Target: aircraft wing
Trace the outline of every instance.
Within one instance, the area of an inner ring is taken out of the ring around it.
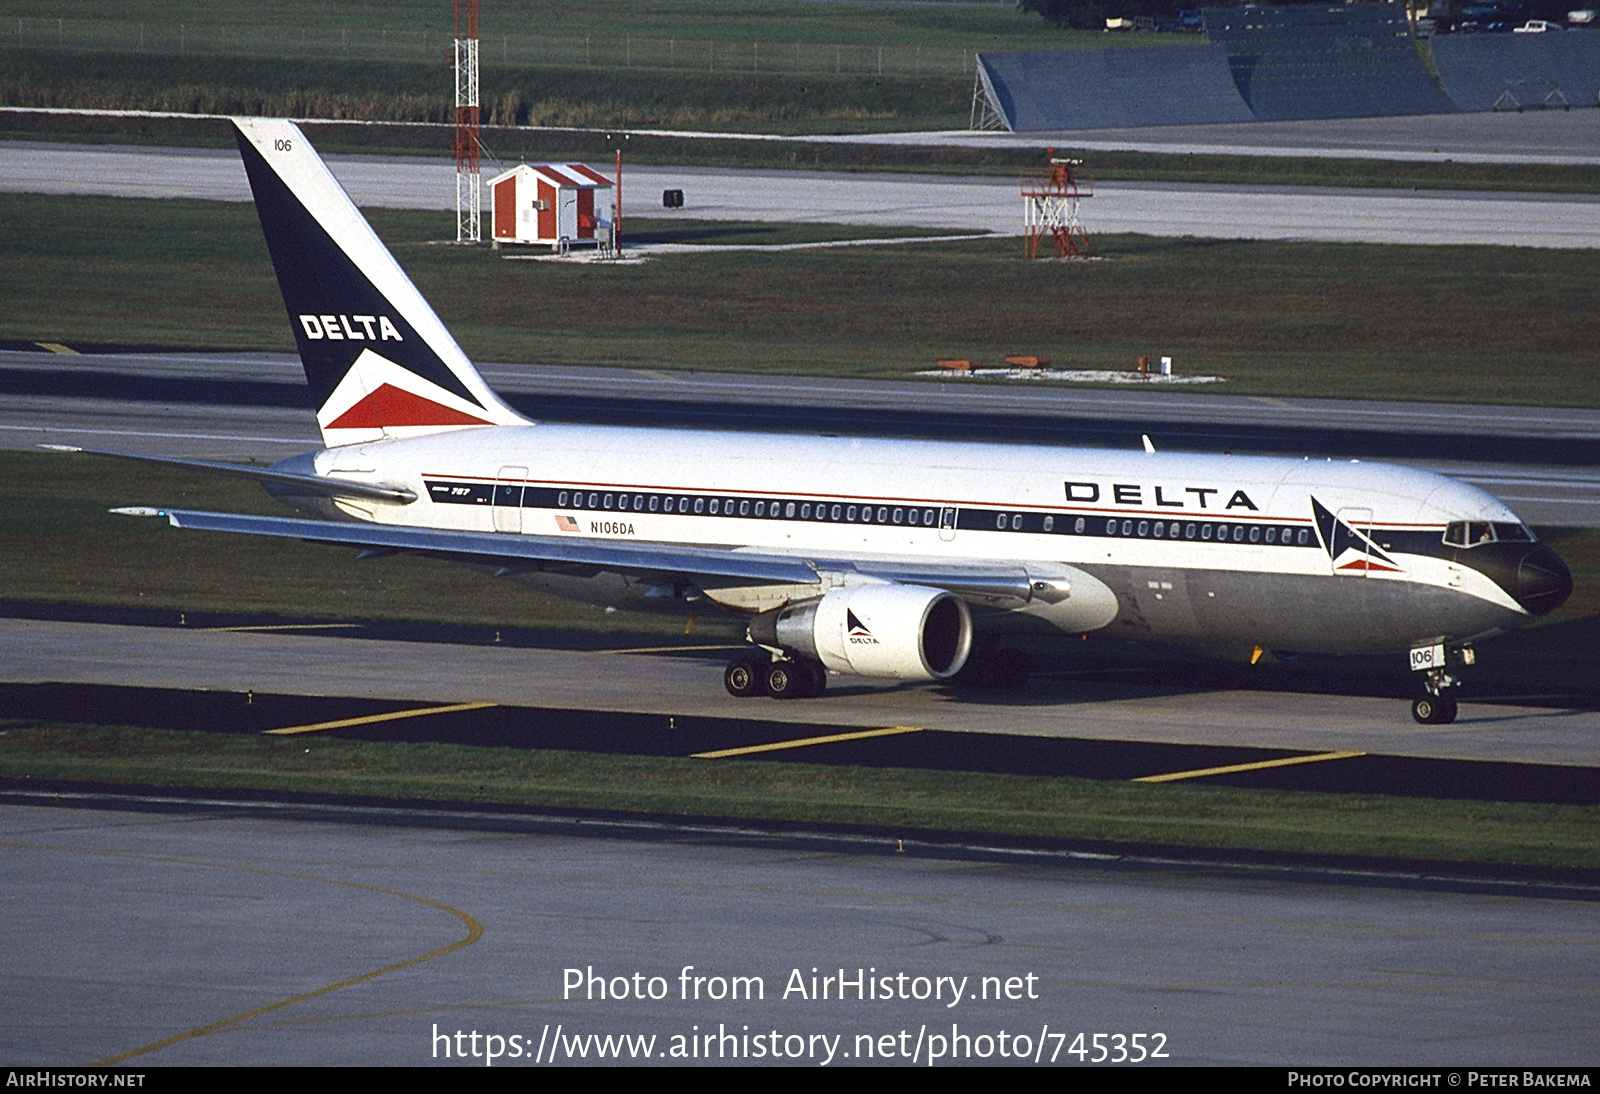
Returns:
[[[837,574],[854,572],[883,582],[946,589],[977,607],[1012,608],[1035,600],[1056,601],[1068,594],[1067,573],[1036,574],[1020,564],[813,557],[806,558],[751,550],[526,534],[475,532],[356,522],[345,522],[169,509],[134,508],[116,511],[131,515],[165,517],[173,527],[261,535],[348,546],[425,553],[461,560],[503,564],[536,563],[552,569],[680,576],[690,579],[770,585],[810,585],[823,586],[819,571]],[[1092,585],[1095,580],[1075,570],[1069,575]]]
[[[323,543],[422,552],[484,562],[538,562],[573,567],[644,574],[679,574],[695,577],[729,578],[776,584],[816,584],[820,580],[815,568],[794,557],[684,546],[522,534],[459,531],[376,524],[163,509],[157,510],[123,510],[133,515],[164,515],[173,527],[281,537]]]

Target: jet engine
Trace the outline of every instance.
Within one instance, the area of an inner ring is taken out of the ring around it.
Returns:
[[[945,590],[911,585],[875,584],[834,589],[817,599],[789,604],[754,617],[749,627],[751,639],[760,645],[779,648],[822,663],[831,672],[870,677],[911,680],[938,680],[950,677],[962,668],[971,649],[973,631],[970,612],[962,599]]]

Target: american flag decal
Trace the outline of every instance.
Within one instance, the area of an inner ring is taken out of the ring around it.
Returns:
[[[559,530],[565,532],[576,532],[580,531],[580,527],[574,519],[566,515],[556,515],[555,520]]]

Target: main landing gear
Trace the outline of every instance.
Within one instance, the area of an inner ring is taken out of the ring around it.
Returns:
[[[780,699],[819,697],[826,688],[826,670],[821,664],[804,659],[765,659],[747,655],[735,659],[725,670],[724,679],[726,690],[735,697],[742,698],[765,695]]]

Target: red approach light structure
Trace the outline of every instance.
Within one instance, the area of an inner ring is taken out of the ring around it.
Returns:
[[[455,0],[455,120],[454,151],[455,155],[458,225],[458,242],[481,242],[480,156],[479,41],[477,0]],[[465,8],[465,32],[463,36],[463,8]]]
[[[1047,235],[1054,239],[1056,258],[1087,258],[1089,254],[1087,235],[1077,215],[1081,200],[1093,196],[1092,181],[1081,169],[1082,161],[1051,156],[1049,172],[1028,174],[1023,177],[1021,187],[1024,204],[1026,235],[1026,256],[1029,260],[1039,257],[1040,243]]]

